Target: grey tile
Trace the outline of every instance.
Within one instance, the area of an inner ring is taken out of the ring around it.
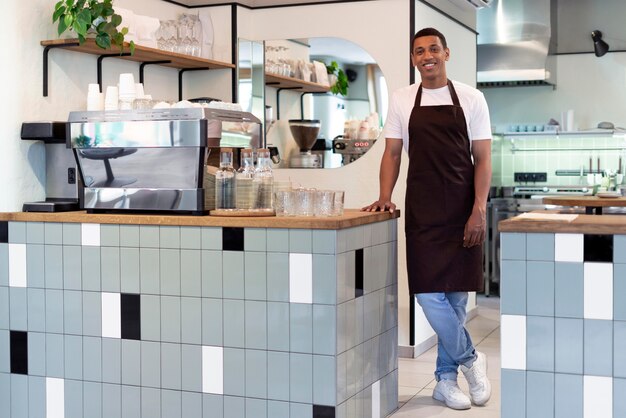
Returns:
[[[102,291],[107,292],[120,292],[120,276],[121,272],[120,249],[116,247],[101,247],[101,269]]]
[[[161,321],[161,340],[167,342],[180,343],[181,335],[181,299],[177,297],[165,296],[161,296],[161,313],[160,317]]]
[[[181,371],[182,361],[181,344],[161,343],[161,386],[166,389],[181,390],[181,380],[182,376]]]
[[[163,248],[177,249],[180,248],[180,227],[176,226],[160,226],[160,247]]]
[[[85,381],[83,384],[83,416],[93,418],[102,418],[102,384],[98,382],[89,382]]]
[[[57,223],[45,222],[44,225],[44,236],[45,244],[52,244],[59,245],[63,244],[63,227],[61,223]]]
[[[160,230],[159,226],[155,225],[139,225],[139,245],[143,248],[159,248],[159,238]]]
[[[275,400],[289,401],[290,383],[290,368],[289,353],[276,351],[267,351],[267,398]]]
[[[255,301],[245,301],[245,344],[246,348],[257,349],[267,349],[267,302]]]
[[[244,228],[244,251],[266,252],[266,244],[267,238],[266,229],[262,228]]]
[[[201,228],[193,226],[180,226],[180,247],[184,249],[198,249],[198,250],[202,248],[202,243]]]
[[[28,337],[28,372],[30,376],[46,376],[46,337],[44,333],[33,332],[29,332]],[[7,352],[7,367],[8,365],[8,350]],[[2,371],[2,367],[0,365],[0,372]],[[8,339],[7,341],[7,350],[8,348]]]
[[[558,317],[583,318],[584,306],[584,267],[583,263],[557,262],[555,265],[555,294],[559,296],[554,300],[555,309],[555,315]]]
[[[342,253],[347,251],[347,233],[345,229],[342,229],[337,231],[337,245],[336,250],[337,254]],[[372,235],[376,237],[376,238],[372,243],[372,245],[375,245],[379,243],[378,241],[380,238],[380,234],[377,233]],[[377,225],[373,225],[374,228]]]
[[[29,376],[28,381],[28,385],[29,417],[46,417],[46,382],[45,378],[41,377]],[[0,416],[2,416],[2,410],[0,406]],[[0,402],[3,400],[0,396]]]
[[[90,291],[101,291],[101,247],[96,247],[86,246],[82,248],[82,289]]]
[[[141,341],[141,386],[146,387],[159,388],[161,381],[161,354],[160,350],[161,346],[160,342]]]
[[[46,292],[46,331],[49,333],[63,333],[63,291],[59,290],[47,289]]]
[[[43,245],[37,244],[28,244],[26,249],[27,275],[27,283],[29,288],[45,288],[45,249]],[[0,255],[0,265],[4,266],[8,266],[8,254],[7,253],[6,262],[7,264],[3,264],[3,257]],[[0,280],[0,285],[2,285],[2,280]]]
[[[225,347],[234,347],[243,348],[245,345],[245,317],[244,310],[245,305],[243,300],[225,300],[223,302],[223,343]]]
[[[64,331],[66,334],[81,335],[83,334],[83,325],[82,321],[83,317],[83,292],[71,290],[65,290],[63,304],[64,312]]]
[[[181,367],[182,391],[202,392],[202,347],[199,345],[193,345],[183,344],[181,347]]]
[[[161,417],[161,390],[156,388],[142,387],[141,390],[141,417],[146,418]]]
[[[228,348],[224,348],[223,353],[223,357],[224,395],[245,396],[245,350],[241,349]]]
[[[101,342],[102,346],[102,381],[106,383],[121,383],[121,339],[106,338],[102,338]]]
[[[9,235],[9,243],[26,243],[26,222],[21,222],[9,221],[8,231]]]
[[[55,245],[45,245],[45,284],[46,288],[63,289],[63,247]]]
[[[142,294],[149,294],[158,295],[160,292],[160,279],[159,256],[159,250],[152,248],[140,248],[140,286]]]
[[[335,355],[337,345],[336,341],[337,327],[337,319],[336,314],[337,310],[335,306],[319,305],[313,305],[313,353],[316,354]]]
[[[333,230],[312,230],[312,250],[314,254],[327,254],[334,255],[336,251],[337,231]]]
[[[41,289],[27,288],[28,327],[28,331],[32,331],[45,332],[45,290]],[[0,300],[2,300],[1,296]]]
[[[275,401],[269,400],[267,403],[267,409],[268,417],[277,418],[289,418],[290,415],[289,404],[288,402]]]
[[[141,388],[133,386],[122,386],[122,418],[141,418]]]
[[[304,229],[289,229],[289,253],[302,253],[307,254],[312,253],[312,231]]]
[[[312,404],[293,403],[293,401],[290,405],[290,416],[294,417],[303,418],[312,418]]]
[[[201,298],[197,297],[196,298],[186,297],[181,299],[181,342],[185,344],[202,344],[202,305]]]
[[[160,284],[161,294],[179,296],[180,294],[180,274],[181,270],[180,257],[180,250],[172,249],[160,249]]]
[[[267,300],[267,262],[266,253],[262,252],[250,252],[246,251],[244,254],[244,285],[245,299],[252,300]]]
[[[102,380],[102,370],[101,366],[102,362],[102,349],[101,338],[97,337],[89,337],[85,336],[83,339],[83,351],[82,355],[83,363],[83,380],[98,382]]]
[[[331,356],[323,356],[315,355],[313,358],[313,404],[319,405],[336,406],[336,366],[335,357]]]
[[[182,392],[182,417],[187,418],[202,418],[202,393]]]
[[[202,345],[222,346],[223,342],[222,334],[223,314],[223,301],[220,299],[216,299],[202,298]]]
[[[83,334],[89,336],[102,336],[102,321],[101,298],[101,294],[97,292],[83,292]]]
[[[81,224],[77,223],[63,223],[63,245],[72,245],[77,246],[81,245],[82,241],[81,236]]]
[[[268,416],[267,411],[267,407],[268,402],[264,399],[256,399],[246,398],[246,405],[245,403],[246,411],[246,417],[250,417],[267,418]],[[276,418],[270,415],[271,418]]]
[[[222,298],[222,256],[221,251],[207,251],[203,250],[201,255],[202,259],[201,261],[202,275],[202,297],[218,298]]]
[[[224,397],[220,395],[208,394],[202,394],[203,408],[203,418],[223,418],[224,414]]]
[[[28,377],[20,375],[14,374],[11,377],[11,385],[10,396],[11,411],[10,418],[28,418]]]
[[[10,309],[9,308],[9,287],[4,286],[0,286],[0,329],[10,329],[9,318]]]
[[[201,248],[204,250],[215,250],[222,251],[222,227],[203,227],[201,230]]]
[[[232,251],[223,251],[223,265],[229,267],[223,270],[223,297],[233,299],[244,299],[244,253],[239,251],[236,252]]]
[[[65,397],[64,401],[65,413],[65,418],[83,418],[83,382],[76,380],[70,380],[66,379],[64,382],[64,393]]]
[[[526,241],[526,256],[527,260],[544,261],[554,261],[555,242],[554,233],[533,233],[531,234],[527,234]]]
[[[193,250],[183,249],[180,254],[181,260],[181,295],[186,296],[192,296],[197,297],[201,296],[202,290],[202,259],[200,250]]]
[[[161,296],[145,295],[141,295],[140,304],[141,332],[142,340],[151,341],[161,341]]]
[[[583,376],[579,375],[561,374],[556,373],[554,380],[554,418],[583,418]]]
[[[355,250],[363,247],[364,237],[363,229],[360,225],[356,227],[349,228],[346,230],[347,234],[347,240],[346,244],[347,246],[346,250]]]
[[[139,225],[119,225],[119,237],[120,241],[119,245],[122,247],[135,247],[135,248],[140,246],[140,236]]]
[[[612,376],[613,368],[613,343],[613,326],[611,321],[602,320],[584,319],[584,345],[583,349],[584,355],[584,375],[607,376]]]
[[[345,302],[346,314],[346,326],[345,330],[346,348],[351,348],[357,345],[356,321],[356,299],[353,299]],[[375,292],[363,298],[364,311],[365,313],[365,306],[371,303],[372,305],[370,320],[369,324],[377,323],[378,312],[379,312],[377,300],[379,292]],[[372,326],[369,335],[371,337],[379,334],[377,327]]]
[[[626,393],[626,379],[613,379],[613,398],[614,402],[613,417],[617,418],[618,417],[626,416],[626,397],[622,396],[622,394]]]
[[[120,243],[120,226],[115,224],[102,224],[100,229],[101,241],[101,246],[119,247]]]
[[[312,355],[308,354],[304,354],[290,353],[290,401],[293,402],[312,403],[313,389],[313,362]]]
[[[245,350],[245,397],[261,398],[263,399],[267,398],[267,386],[268,374],[267,370],[268,364],[267,355],[268,351],[254,350]]]
[[[267,301],[285,302],[289,302],[289,257],[288,253],[267,253]]]
[[[345,351],[347,346],[347,324],[346,320],[347,312],[347,303],[343,303],[337,306],[336,310],[337,309],[336,313],[337,317],[337,331],[336,338],[337,344],[336,349],[336,353],[341,353]],[[364,301],[365,298],[360,298]]]
[[[161,391],[161,402],[162,416],[170,418],[182,418],[182,396],[180,391],[166,390]]]
[[[10,413],[11,397],[10,398],[11,390],[11,374],[0,373],[0,416],[5,417],[10,417]]]
[[[501,233],[501,260],[526,260],[526,233]]]
[[[134,340],[127,340],[123,339],[121,342],[121,384],[139,386],[141,383],[141,342]]]
[[[64,289],[77,290],[82,290],[82,251],[80,246],[69,246],[65,245],[63,248],[63,275]]]
[[[583,320],[570,318],[555,318],[555,371],[562,373],[582,374],[583,370]]]
[[[82,337],[77,335],[64,335],[64,364],[65,368],[64,375],[65,379],[83,380],[83,365],[82,361],[83,345]]]
[[[276,302],[268,302],[267,307],[267,348],[270,350],[285,351],[289,351],[290,345],[290,306],[288,303]]]
[[[106,383],[102,385],[102,416],[108,418],[121,418],[121,386],[113,384],[106,384]]]
[[[122,247],[120,250],[120,291],[124,293],[140,293],[140,265],[139,248],[128,248]]]
[[[267,246],[266,248],[268,252],[289,252],[289,229],[267,229],[266,233],[267,235]]]
[[[311,304],[291,303],[290,306],[290,352],[312,353],[313,343],[313,312]]]
[[[26,222],[26,243],[35,244],[44,244],[44,222]]]
[[[238,397],[232,396],[224,396],[224,418],[240,418],[245,416],[245,398]]]
[[[614,274],[613,291],[613,296],[614,300],[613,304],[614,310],[614,320],[619,320],[626,321],[626,265],[618,264],[614,264],[613,267]],[[614,239],[618,238],[614,235]]]
[[[527,292],[526,296],[527,304],[527,315],[533,315],[554,316],[555,274],[553,262],[535,261],[528,261],[526,266],[527,270]]]
[[[526,401],[527,397],[526,393],[526,372],[522,370],[501,369],[501,404],[502,418],[526,418]]]
[[[336,257],[333,255],[313,254],[313,303],[320,304],[329,304],[334,305],[337,301],[337,270]]]
[[[501,266],[501,282],[500,286],[501,302],[501,314],[526,315],[526,264],[524,261],[508,260],[503,260]]]
[[[615,263],[622,263],[620,264],[626,263],[626,235],[615,235],[613,239],[613,246],[614,250],[613,261]]]
[[[0,373],[11,373],[10,356],[10,330],[0,330]],[[30,355],[30,338],[28,350]]]
[[[49,377],[64,378],[64,335],[47,333],[46,336],[46,376]]]
[[[613,321],[614,331],[613,340],[614,346],[613,350],[614,356],[614,369],[613,376],[617,377],[626,378],[626,322],[622,321]]]
[[[526,406],[527,416],[532,417],[544,417],[551,416],[554,412],[554,374],[528,371],[526,374]]]
[[[0,286],[9,286],[9,265],[8,244],[6,243],[0,243]],[[27,254],[27,264],[29,260],[28,257],[28,251]],[[28,283],[30,283],[30,281],[27,277]]]

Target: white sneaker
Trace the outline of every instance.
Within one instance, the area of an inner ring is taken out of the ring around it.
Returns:
[[[485,354],[481,352],[476,352],[476,358],[471,367],[459,366],[464,374],[469,385],[470,396],[473,403],[479,406],[484,405],[490,399],[491,393],[491,385],[487,377],[487,358]]]
[[[458,410],[462,410],[471,408],[471,403],[469,397],[461,391],[456,381],[450,380],[442,380],[438,382],[433,391],[433,398],[437,400],[445,403],[447,407]]]

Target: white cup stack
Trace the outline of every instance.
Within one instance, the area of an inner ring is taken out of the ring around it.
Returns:
[[[100,90],[99,84],[89,84],[88,88],[87,103],[87,111],[102,111],[104,108],[103,96]]]
[[[144,87],[142,83],[136,83],[135,86],[135,98],[138,99],[143,99],[145,96]]]
[[[117,86],[108,86],[106,92],[104,106],[104,110],[107,111],[118,110],[119,100],[119,94]]]
[[[119,82],[118,86],[119,90],[119,110],[133,110],[133,103],[136,97],[136,92],[135,87],[134,77],[132,73],[122,73],[119,78]]]

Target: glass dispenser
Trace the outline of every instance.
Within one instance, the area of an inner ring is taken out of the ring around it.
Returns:
[[[256,184],[254,183],[255,169],[253,161],[253,154],[252,149],[246,148],[241,151],[241,156],[240,167],[236,174],[236,207],[240,210],[249,210],[255,208],[255,188]]]
[[[254,181],[257,190],[256,195],[255,209],[273,211],[273,174],[271,166],[270,154],[268,149],[263,148],[257,150],[257,166],[255,170]]]
[[[233,167],[233,152],[232,148],[220,148],[220,166],[215,175],[216,195],[215,201],[216,209],[236,209],[236,202],[235,171]]]

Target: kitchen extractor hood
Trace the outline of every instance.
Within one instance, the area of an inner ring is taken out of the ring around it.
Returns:
[[[552,34],[556,34],[556,21],[552,8],[552,0],[494,0],[489,8],[480,9],[477,13],[477,29],[479,33],[477,41],[477,83],[479,87],[521,86],[530,85],[556,85],[556,61],[554,56],[549,54],[551,50]]]

